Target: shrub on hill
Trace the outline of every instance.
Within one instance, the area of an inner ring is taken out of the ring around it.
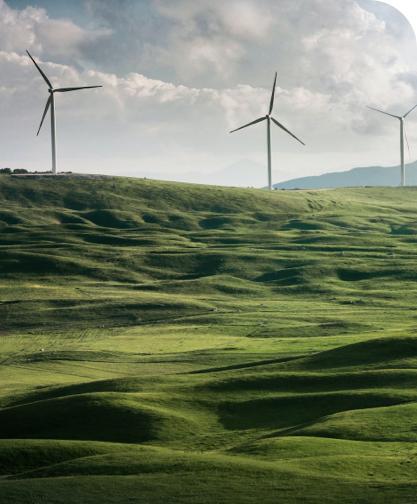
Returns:
[[[5,167],[7,168],[1,168],[0,171],[0,175],[3,174],[3,175],[18,174],[26,174],[30,173],[28,170],[24,169],[13,169],[13,170],[10,168]]]

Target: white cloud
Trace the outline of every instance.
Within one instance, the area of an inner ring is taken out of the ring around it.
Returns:
[[[83,48],[87,45],[110,35],[112,31],[108,29],[92,30],[86,30],[78,26],[70,20],[64,19],[53,19],[48,16],[46,10],[30,6],[20,10],[10,8],[4,0],[0,0],[0,48],[4,51],[11,51],[22,52],[26,49],[32,50],[38,54],[45,54],[51,57],[81,57]]]

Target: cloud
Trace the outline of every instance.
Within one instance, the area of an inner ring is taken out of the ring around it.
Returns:
[[[0,0],[0,47],[5,51],[22,53],[25,49],[33,50],[39,55],[46,55],[51,58],[62,57],[69,59],[80,58],[88,45],[92,44],[112,34],[111,30],[107,29],[86,30],[76,24],[72,21],[67,19],[53,19],[49,17],[45,9],[30,6],[20,10],[10,8],[4,0]]]

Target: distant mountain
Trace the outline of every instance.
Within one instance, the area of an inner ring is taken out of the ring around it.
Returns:
[[[374,166],[376,167],[369,167],[355,168],[348,171],[327,173],[322,175],[297,178],[282,182],[274,185],[275,189],[311,189],[366,186],[398,186],[400,182],[400,166],[386,167]],[[417,186],[417,162],[406,165],[406,181],[407,185]]]

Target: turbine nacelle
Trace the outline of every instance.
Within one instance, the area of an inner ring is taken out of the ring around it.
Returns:
[[[393,118],[400,119],[398,120],[403,121],[417,108],[417,104],[414,106],[407,112],[402,116],[397,115],[372,107],[366,107],[373,111],[389,116]]]
[[[38,127],[37,136],[38,136],[42,126],[43,122],[51,104],[53,95],[58,92],[67,92],[86,89],[101,88],[101,85],[89,86],[85,86],[62,88],[54,88],[51,82],[48,78],[44,72],[28,51],[26,51],[28,55],[41,75],[44,80],[48,86],[48,91],[50,95],[46,103],[46,104],[39,128]]]
[[[279,122],[272,116],[273,107],[274,105],[277,76],[277,71],[275,74],[273,85],[268,113],[264,116],[229,132],[232,133],[263,121],[268,120],[272,121],[276,125],[303,145],[306,144],[297,137],[289,130]]]

